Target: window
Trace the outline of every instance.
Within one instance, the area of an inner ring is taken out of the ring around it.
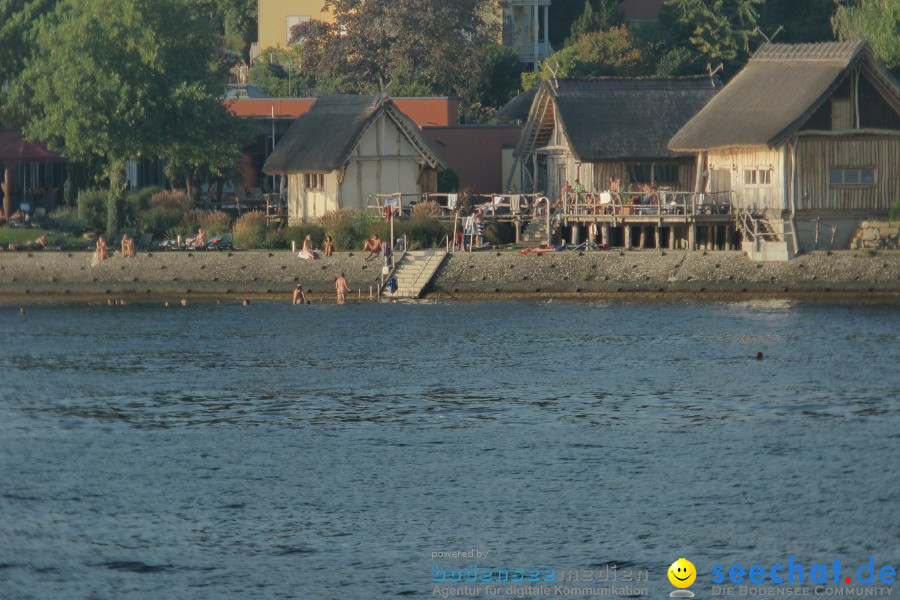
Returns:
[[[876,182],[876,169],[869,167],[833,167],[829,169],[829,184],[833,186],[874,186]]]
[[[771,185],[771,179],[772,169],[744,169],[744,181],[745,185]]]
[[[679,182],[678,175],[678,165],[654,165],[653,169],[654,183],[669,184],[674,184]]]
[[[310,21],[311,17],[309,16],[286,16],[286,39],[285,44],[288,45],[290,44],[291,34],[291,28],[301,23],[305,22]]]
[[[651,165],[645,165],[629,166],[627,169],[629,182],[634,183],[675,184],[679,182],[679,174],[678,165],[672,164],[653,164]]]
[[[304,176],[304,188],[308,190],[320,190],[324,189],[324,174],[320,173],[306,173]]]

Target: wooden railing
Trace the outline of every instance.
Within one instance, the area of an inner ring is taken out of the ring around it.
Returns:
[[[704,193],[669,191],[658,191],[651,194],[634,192],[567,193],[553,205],[563,219],[574,219],[592,216],[613,216],[618,217],[642,215],[664,216],[669,215],[733,215],[732,196],[730,192]]]

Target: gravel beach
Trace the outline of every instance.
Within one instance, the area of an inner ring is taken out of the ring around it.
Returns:
[[[523,255],[510,251],[485,251],[448,256],[424,295],[430,298],[561,297],[651,295],[807,295],[811,294],[900,295],[900,251],[862,251],[818,252],[801,256],[789,262],[758,263],[739,252],[627,251],[611,250],[580,253],[560,252],[543,255]],[[6,300],[30,299],[61,300],[88,297],[169,298],[234,296],[286,300],[299,282],[312,298],[334,299],[334,278],[345,272],[355,300],[370,300],[370,288],[380,279],[380,260],[364,261],[364,253],[337,253],[328,259],[304,260],[289,251],[236,251],[230,252],[145,252],[127,260],[114,255],[98,266],[91,266],[91,252],[0,252],[0,297]]]

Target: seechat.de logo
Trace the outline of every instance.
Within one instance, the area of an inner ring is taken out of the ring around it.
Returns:
[[[896,570],[890,565],[876,566],[874,556],[870,556],[867,564],[845,568],[837,558],[830,564],[817,564],[807,568],[799,562],[795,562],[793,555],[789,555],[786,563],[765,566],[760,564],[754,564],[747,567],[741,564],[734,564],[727,568],[723,565],[717,564],[712,567],[712,583],[721,584],[727,581],[734,584],[748,583],[759,584],[770,582],[777,584],[785,583],[794,584],[814,583],[819,584],[867,584],[879,582],[883,584],[891,584],[895,582]]]
[[[697,573],[695,566],[685,558],[678,558],[669,568],[667,572],[668,577],[671,584],[679,589],[671,592],[669,597],[682,598],[692,598],[694,595],[691,591],[686,589],[694,583]]]

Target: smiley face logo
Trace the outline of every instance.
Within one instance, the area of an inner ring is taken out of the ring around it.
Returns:
[[[687,588],[694,583],[697,574],[696,569],[691,562],[683,558],[679,558],[669,568],[667,574],[672,585],[678,588]]]

